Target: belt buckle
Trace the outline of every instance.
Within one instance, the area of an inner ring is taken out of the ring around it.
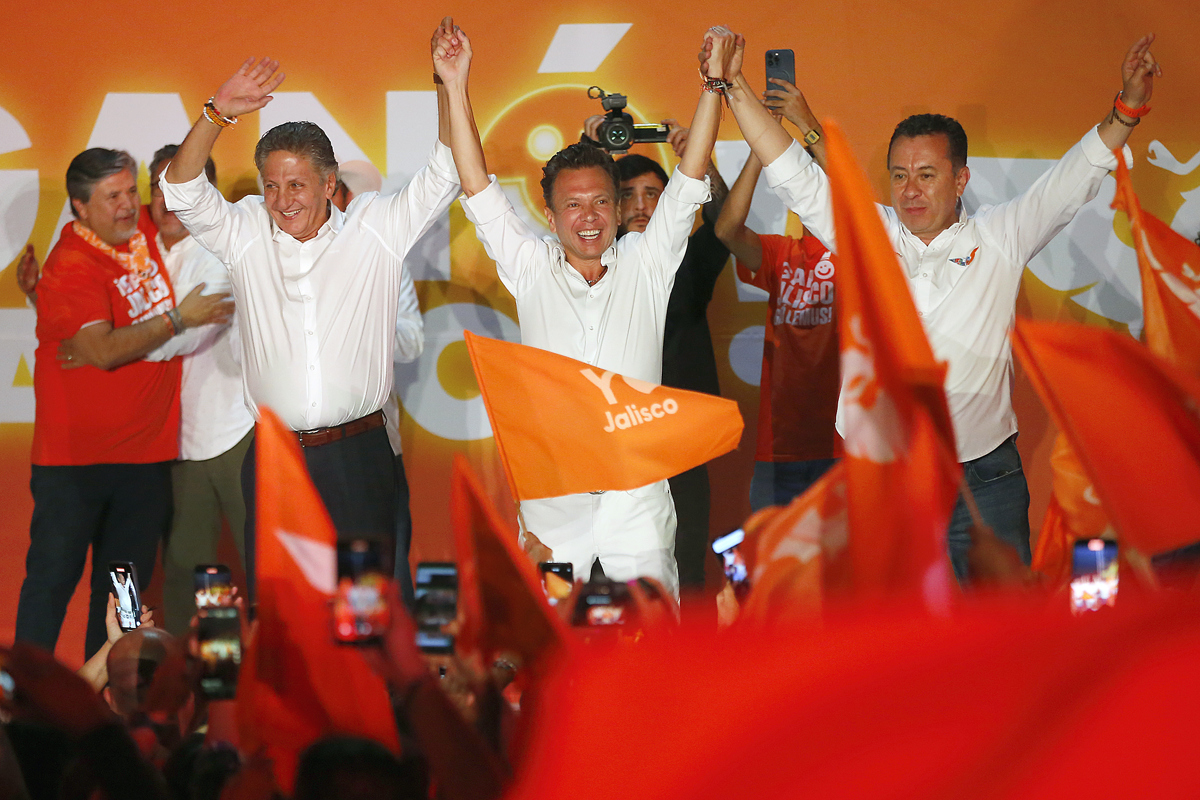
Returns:
[[[604,494],[608,490],[597,490],[599,491],[594,491],[588,492],[589,494],[594,495],[600,495]]]

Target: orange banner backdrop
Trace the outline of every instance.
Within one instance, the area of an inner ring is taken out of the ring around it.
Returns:
[[[473,36],[472,96],[491,166],[528,219],[540,225],[539,167],[556,148],[577,138],[584,118],[601,110],[584,92],[590,84],[626,94],[636,120],[688,119],[699,91],[695,57],[704,28],[720,22],[746,34],[748,79],[761,87],[766,48],[794,48],[800,84],[817,115],[837,118],[880,198],[886,197],[885,153],[892,126],[910,112],[939,111],[961,118],[971,138],[971,205],[1011,197],[1106,113],[1119,86],[1119,61],[1129,44],[1146,30],[1161,34],[1155,50],[1164,67],[1150,114],[1135,131],[1133,179],[1144,207],[1192,239],[1200,225],[1200,112],[1193,95],[1200,82],[1199,9],[1194,3],[1149,0],[1134,7],[1071,0],[1040,6],[1035,20],[1017,0],[970,5],[942,0],[911,6],[849,0],[804,8],[776,0],[734,7],[706,0],[571,6],[532,0],[518,9],[500,4],[466,4],[455,19]],[[66,218],[63,177],[70,158],[91,145],[124,147],[145,163],[160,145],[180,140],[203,103],[246,56],[268,54],[281,60],[288,77],[270,108],[223,133],[215,151],[220,187],[230,198],[257,191],[251,155],[259,131],[285,119],[310,118],[328,130],[341,160],[370,160],[385,176],[385,188],[400,185],[425,159],[435,129],[428,38],[448,7],[416,0],[403,6],[369,0],[340,15],[310,0],[280,7],[224,3],[113,10],[79,0],[9,11],[9,38],[0,52],[0,345],[0,541],[9,555],[0,569],[0,641],[11,636],[31,513],[28,460],[32,417],[33,314],[14,285],[15,259],[28,241],[43,259]],[[396,382],[405,414],[401,426],[414,518],[413,561],[450,559],[454,546],[446,523],[452,458],[464,453],[504,514],[513,510],[466,352],[461,331],[518,341],[516,310],[457,205],[412,264],[426,327],[426,349],[419,362],[399,368]],[[1135,260],[1124,221],[1114,221],[1110,191],[1029,268],[1020,312],[1042,319],[1077,319],[1123,331],[1141,317]],[[765,303],[726,270],[717,285],[709,311],[723,395],[738,402],[749,428],[740,448],[712,463],[713,533],[731,530],[747,516]],[[1018,382],[1016,403],[1022,431],[1020,443],[1035,498],[1031,516],[1037,530],[1048,493],[1048,457],[1055,430],[1026,383]],[[730,184],[747,152],[731,115],[726,115],[715,157]],[[751,224],[763,232],[799,231],[761,187]],[[65,656],[77,660],[82,608],[75,604],[68,620]],[[666,146],[643,146],[641,152],[675,165]]]

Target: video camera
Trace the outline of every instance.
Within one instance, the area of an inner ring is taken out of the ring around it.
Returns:
[[[592,86],[586,91],[590,99],[599,99],[605,112],[605,118],[598,129],[597,136],[599,145],[609,152],[622,153],[628,150],[632,144],[666,142],[670,131],[668,126],[655,123],[634,123],[632,116],[623,110],[627,104],[627,96],[617,93],[605,93],[599,86]]]

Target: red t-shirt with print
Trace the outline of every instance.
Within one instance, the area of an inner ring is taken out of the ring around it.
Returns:
[[[769,292],[761,377],[756,461],[797,461],[841,456],[842,443],[834,428],[839,390],[839,350],[835,306],[835,266],[829,250],[814,236],[799,238],[775,235],[759,235],[763,261],[757,273],[752,273],[739,261],[737,265],[739,279]]]
[[[127,270],[119,263],[79,237],[69,222],[46,260],[38,288],[37,346],[34,379],[36,407],[31,463],[46,466],[157,462],[176,459],[178,452],[180,361],[152,362],[137,360],[109,371],[89,366],[64,370],[57,359],[58,345],[91,322],[108,322],[116,329],[150,319],[174,307],[173,293],[155,242],[156,231],[144,209],[138,226],[146,235],[154,268],[142,277]]]

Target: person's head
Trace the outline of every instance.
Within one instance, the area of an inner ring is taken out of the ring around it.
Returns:
[[[297,768],[293,800],[424,800],[428,795],[428,777],[421,763],[411,758],[402,761],[381,745],[371,740],[347,736],[331,736],[313,743],[302,754]]]
[[[271,129],[260,138],[255,151],[255,162],[263,183],[265,205],[276,226],[299,241],[306,241],[315,237],[329,216],[329,209],[338,181],[337,163],[331,143],[320,127],[309,121],[283,123]]]
[[[616,198],[620,177],[613,159],[599,147],[583,142],[573,144],[556,153],[544,167],[541,183],[545,205],[544,212],[551,228],[563,245],[569,263],[598,260],[616,238],[617,226]]]
[[[169,246],[187,236],[187,231],[174,213],[166,209],[165,198],[159,183],[161,176],[179,149],[178,145],[168,144],[156,151],[149,166],[150,184],[150,194],[149,213],[165,242]],[[205,166],[205,173],[210,183],[215,186],[217,182],[215,164],[210,156]]]
[[[137,187],[137,163],[128,152],[101,148],[92,148],[82,152],[71,161],[66,174],[66,187],[73,215],[82,224],[90,229],[103,241],[112,246],[124,245],[136,233],[140,210],[140,197]]]
[[[644,231],[668,182],[668,177],[664,169],[654,160],[639,154],[632,154],[622,157],[616,161],[620,177],[619,192],[619,203],[620,227],[623,232],[633,231],[640,232]]]
[[[161,711],[172,715],[186,702],[188,694],[185,658],[179,641],[162,629],[154,627],[140,627],[115,641],[107,657],[107,667],[109,682],[107,691],[109,704],[116,713],[125,717],[139,711]]]
[[[936,114],[921,114],[908,117],[896,127],[889,144],[888,163],[893,207],[901,221],[909,231],[927,243],[958,220],[960,199],[970,177],[967,161],[967,137],[961,125],[952,118]]]

